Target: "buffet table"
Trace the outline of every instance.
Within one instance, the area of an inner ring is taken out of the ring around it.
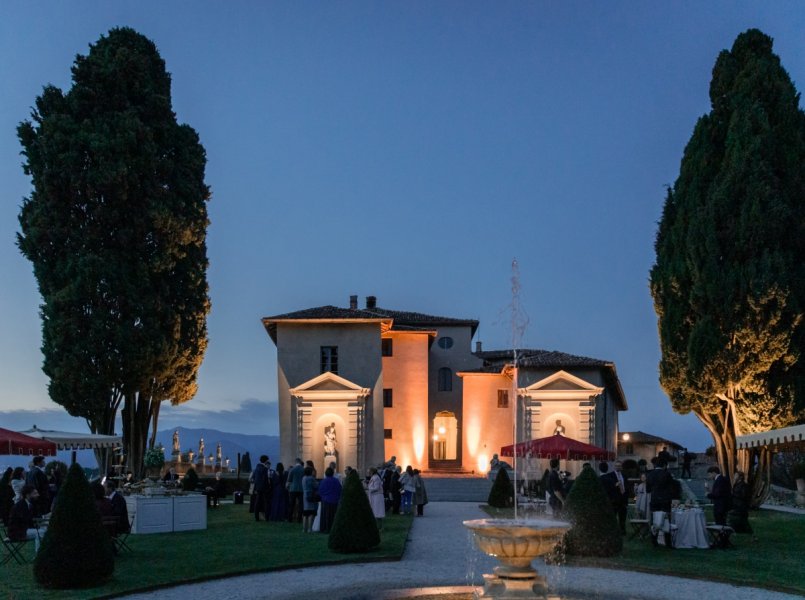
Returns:
[[[207,529],[207,516],[206,497],[201,494],[189,494],[185,495],[137,495],[125,496],[129,515],[133,519],[132,534],[161,533],[202,529]]]

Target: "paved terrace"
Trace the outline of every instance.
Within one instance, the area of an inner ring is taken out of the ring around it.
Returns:
[[[384,591],[425,587],[482,585],[482,573],[490,573],[496,562],[476,549],[461,521],[486,517],[474,502],[434,502],[426,505],[424,518],[415,518],[403,559],[398,562],[369,563],[308,568],[235,577],[127,596],[131,600],[185,600],[189,598],[208,600],[232,599],[251,600],[266,598],[277,600],[321,598],[328,600],[366,600],[383,597]],[[728,598],[732,600],[781,600],[794,599],[798,596],[759,589],[671,577],[602,569],[537,565],[538,572],[547,577],[552,591],[590,598],[652,598],[658,600],[683,600],[691,598]]]

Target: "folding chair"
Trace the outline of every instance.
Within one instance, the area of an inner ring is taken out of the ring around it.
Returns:
[[[127,539],[131,533],[133,527],[134,517],[131,517],[129,521],[129,526],[127,530],[123,532],[118,533],[118,535],[113,538],[117,552],[120,553],[124,551],[128,552],[132,552],[131,547],[127,543]]]
[[[12,540],[9,536],[5,525],[0,524],[0,537],[2,540],[2,544],[6,551],[5,555],[0,563],[3,565],[9,562],[13,559],[20,565],[25,564],[28,562],[21,552],[22,548],[28,543],[35,540],[32,538],[28,538],[21,540]]]

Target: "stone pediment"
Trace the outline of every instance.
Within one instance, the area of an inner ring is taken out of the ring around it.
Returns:
[[[321,400],[332,399],[342,400],[346,399],[357,398],[369,395],[372,391],[368,388],[364,388],[346,379],[328,371],[303,383],[296,387],[289,390],[292,396],[308,399],[317,399]]]
[[[528,396],[543,396],[549,398],[555,397],[556,399],[565,398],[591,397],[602,393],[604,388],[599,386],[594,385],[585,380],[571,374],[563,370],[560,370],[550,376],[539,381],[525,388],[521,389],[520,394]]]

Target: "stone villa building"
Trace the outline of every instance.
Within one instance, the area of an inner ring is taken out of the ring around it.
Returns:
[[[518,441],[558,433],[616,451],[619,412],[628,407],[613,363],[606,361],[541,350],[518,350],[516,385],[512,350],[483,351],[478,342],[474,353],[471,346],[479,321],[379,308],[375,297],[368,295],[364,308],[358,308],[357,296],[351,296],[349,307],[324,306],[263,318],[262,323],[277,348],[278,388],[281,458],[286,464],[296,457],[313,460],[319,473],[334,459],[340,470],[349,465],[362,470],[395,455],[398,463],[432,471],[468,473],[486,471],[492,455],[512,442],[514,412],[517,408]]]

